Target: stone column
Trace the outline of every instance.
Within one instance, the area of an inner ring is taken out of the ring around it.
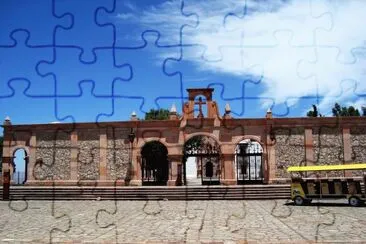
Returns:
[[[314,152],[313,143],[312,128],[306,128],[305,131],[305,136],[304,134],[305,140],[305,149],[306,161],[306,165],[314,165]]]
[[[170,155],[169,158],[170,164],[169,175],[168,186],[176,186],[178,183],[178,167],[181,163],[182,155],[173,155],[175,156]]]
[[[268,178],[264,180],[268,183],[272,183],[273,181],[276,177],[276,154],[274,145],[275,141],[273,142],[270,135],[267,135],[266,142],[267,146],[266,147],[267,151],[266,152],[267,165],[268,165],[267,169],[267,173],[265,174],[267,177]]]
[[[233,164],[234,162],[234,155],[232,154],[223,154],[222,160],[221,162],[223,163],[223,167],[220,167],[225,171],[220,174],[223,176],[225,177],[220,182],[226,185],[235,185],[236,183]]]
[[[10,165],[13,159],[14,158],[10,157],[3,156],[2,159],[2,166],[3,166],[2,170],[3,182],[2,181],[3,187],[3,200],[7,200],[9,199],[10,185],[11,178],[10,173]]]
[[[13,157],[12,156],[8,157],[9,156],[3,156],[2,159],[2,174],[4,175],[5,172],[10,172],[10,165],[13,160]]]
[[[100,155],[99,174],[99,180],[102,181],[106,181],[107,179],[107,137],[106,130],[101,130],[100,133],[99,144],[100,148]]]
[[[70,172],[70,180],[75,181],[79,180],[78,179],[78,167],[77,163],[78,147],[77,142],[78,144],[78,136],[77,131],[73,131],[72,133],[71,131],[71,153]]]
[[[134,145],[134,149],[132,150],[132,154],[131,161],[132,159],[131,165],[132,163],[132,171],[131,169],[132,174],[131,176],[132,180],[130,181],[130,185],[142,185],[141,162],[141,155],[139,155],[138,151],[139,150],[135,148],[136,146]]]
[[[343,136],[343,146],[344,160],[344,164],[351,163],[352,159],[352,155],[351,154],[352,150],[351,146],[350,129],[351,128],[343,128],[343,132],[342,130]],[[350,177],[352,176],[352,172],[348,170],[346,171],[345,172],[345,177]]]
[[[36,134],[34,133],[32,133],[29,144],[29,153],[27,170],[27,181],[34,181],[34,169],[36,161],[36,152],[37,148],[36,139]]]
[[[178,174],[178,162],[174,160],[173,159],[170,163],[170,170],[169,175],[168,186],[176,186],[177,182]]]
[[[4,132],[3,145],[3,158],[8,157],[12,157],[10,150],[11,138],[5,134],[5,130]],[[3,163],[2,171],[4,172],[5,167],[9,167],[10,165],[9,166],[5,165],[7,161],[3,159],[2,163]]]

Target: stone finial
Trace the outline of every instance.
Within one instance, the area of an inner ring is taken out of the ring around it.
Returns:
[[[131,114],[131,120],[137,120],[137,116],[135,111],[134,110]]]
[[[226,102],[225,109],[225,113],[227,113],[227,114],[231,112],[231,108],[229,104],[227,103]]]
[[[170,113],[176,113],[177,111],[175,104],[176,103],[173,103],[171,109],[170,108]]]
[[[225,109],[224,118],[228,119],[232,117],[230,115],[231,111],[231,108],[229,104],[227,103],[226,102]]]
[[[11,121],[9,116],[6,116],[6,117],[3,124],[6,125],[11,125]]]
[[[272,119],[272,112],[270,108],[269,107],[266,113],[266,118],[270,119],[271,117]]]
[[[177,112],[177,110],[175,105],[174,102],[170,110],[169,115],[169,119],[172,120],[178,119]]]

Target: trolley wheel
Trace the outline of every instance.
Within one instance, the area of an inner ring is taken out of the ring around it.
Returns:
[[[361,202],[357,197],[352,196],[352,197],[349,198],[349,205],[355,207],[360,206]]]
[[[304,204],[304,199],[300,196],[296,196],[293,201],[294,201],[294,204],[298,206],[300,206]]]

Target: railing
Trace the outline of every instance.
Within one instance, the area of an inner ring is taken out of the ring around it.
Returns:
[[[20,185],[24,184],[25,178],[25,172],[15,172],[12,176],[11,178],[12,184],[19,185]]]

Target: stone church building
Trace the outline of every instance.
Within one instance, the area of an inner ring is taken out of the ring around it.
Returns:
[[[3,176],[12,174],[15,169],[14,157],[17,150],[21,149],[25,151],[26,170],[24,184],[29,185],[143,185],[159,185],[178,186],[188,184],[187,171],[189,167],[193,168],[200,184],[262,184],[286,182],[290,177],[286,170],[290,165],[336,164],[366,162],[366,117],[273,118],[270,110],[262,118],[248,119],[231,117],[229,104],[225,108],[224,113],[220,114],[217,103],[212,100],[213,88],[204,89],[187,89],[189,98],[182,108],[180,116],[173,105],[168,120],[139,120],[133,112],[130,121],[90,123],[63,123],[12,125],[10,119],[4,122],[4,141],[2,166]],[[189,162],[196,164],[188,167]]]

